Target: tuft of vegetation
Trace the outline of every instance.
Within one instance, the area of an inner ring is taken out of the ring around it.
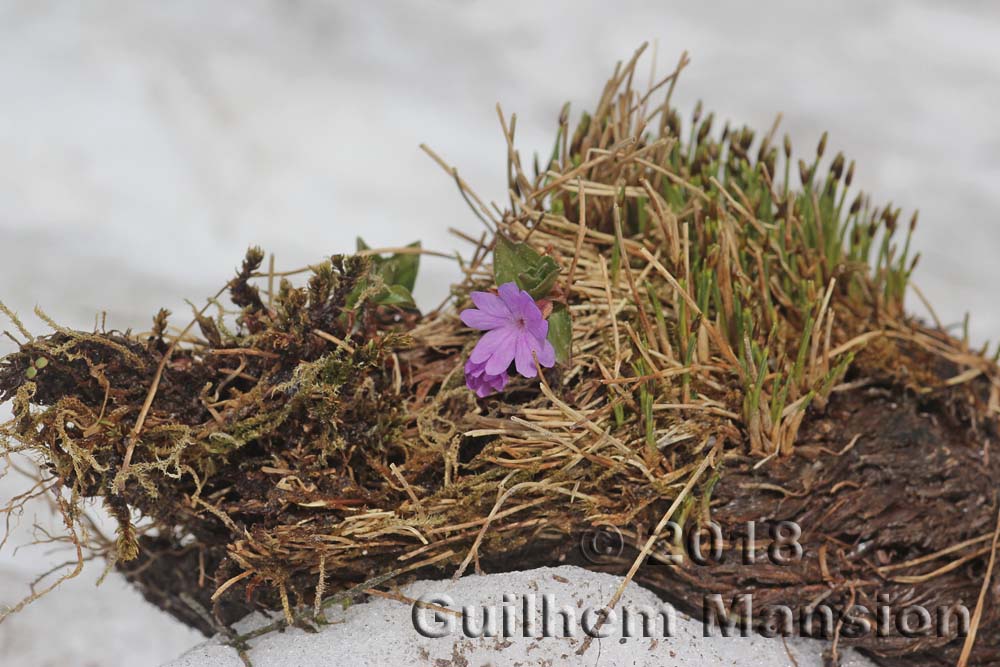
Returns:
[[[23,329],[19,351],[0,361],[0,399],[13,401],[15,416],[1,430],[7,455],[28,454],[42,465],[38,485],[7,510],[38,494],[55,498],[80,557],[106,555],[156,603],[205,632],[219,631],[251,608],[280,611],[276,625],[322,623],[324,606],[366,593],[408,573],[541,565],[568,557],[580,531],[594,525],[641,526],[629,580],[651,556],[669,520],[696,527],[709,519],[730,473],[763,475],[754,488],[769,488],[766,476],[791,466],[804,430],[840,395],[874,384],[948,402],[974,430],[996,422],[1000,407],[996,362],[904,314],[904,298],[916,261],[909,244],[916,220],[901,228],[899,209],[852,191],[855,165],[839,153],[830,158],[826,136],[802,159],[776,133],[719,124],[699,106],[685,123],[670,101],[686,61],[644,93],[632,88],[640,52],[617,68],[594,109],[571,128],[565,108],[550,159],[527,175],[514,142],[515,119],[498,114],[508,145],[509,207],[490,207],[436,154],[487,231],[474,245],[448,306],[420,316],[410,296],[423,250],[416,243],[386,256],[358,241],[358,256],[335,258],[300,272],[261,271],[264,253],[252,248],[227,289],[235,310],[213,296],[182,331],[171,334],[162,310],[148,334],[79,333],[51,324],[56,333],[35,338]],[[551,301],[550,333],[561,362],[535,380],[514,379],[502,395],[478,402],[462,382],[462,367],[476,337],[454,314],[468,303],[468,292],[508,281]],[[99,499],[120,524],[116,539],[102,536],[79,509],[84,499]],[[846,596],[846,584],[872,574],[838,551],[823,566]],[[897,543],[899,562],[922,555],[926,542]],[[288,280],[301,272],[310,277],[301,287]],[[250,639],[228,635],[236,647]]]

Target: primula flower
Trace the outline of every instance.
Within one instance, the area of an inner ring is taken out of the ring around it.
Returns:
[[[485,370],[486,363],[475,363],[470,360],[465,364],[465,370],[467,387],[475,392],[481,399],[495,392],[502,391],[510,379],[506,370],[498,374],[488,374]]]
[[[548,339],[548,323],[533,298],[511,281],[498,287],[498,295],[486,292],[472,292],[470,296],[476,308],[463,310],[459,317],[469,327],[487,332],[475,346],[465,367],[467,386],[481,397],[503,389],[508,379],[507,372],[511,362],[522,376],[533,379],[537,374],[533,355],[537,355],[539,365],[551,368],[555,363],[555,351]]]

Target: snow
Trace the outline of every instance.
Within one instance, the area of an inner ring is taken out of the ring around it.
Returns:
[[[787,649],[781,639],[721,635],[717,629],[708,637],[701,623],[673,610],[650,591],[631,583],[617,608],[617,615],[598,631],[607,637],[594,640],[584,655],[577,654],[585,639],[583,627],[594,628],[596,613],[604,608],[622,581],[619,577],[566,566],[511,573],[464,577],[457,581],[419,581],[399,589],[403,597],[425,601],[449,599],[451,610],[468,609],[470,633],[462,632],[463,621],[435,621],[433,611],[420,610],[421,620],[414,624],[412,603],[380,598],[328,614],[329,624],[316,634],[294,629],[255,639],[248,654],[255,667],[324,667],[328,665],[377,666],[506,665],[540,666],[566,664],[649,667],[719,667],[737,665],[744,667],[822,667],[822,651],[826,644],[817,640],[789,639]],[[214,640],[197,647],[164,667],[243,667],[235,651]],[[543,635],[542,598],[550,594],[552,610],[568,605],[576,617],[575,636],[566,637],[564,621],[552,611],[549,637]],[[844,652],[843,667],[873,667],[873,663],[849,650]],[[485,608],[493,610],[495,637],[480,637]],[[644,636],[637,614],[642,609],[658,620]],[[629,612],[636,621],[628,634],[622,618]],[[664,617],[674,619],[668,636],[664,637]],[[243,632],[266,621],[256,618],[242,628]],[[427,633],[438,631],[445,636],[427,637],[416,629],[419,625]],[[510,622],[503,633],[504,600]],[[525,599],[536,614],[522,612]],[[525,633],[525,619],[535,622]]]

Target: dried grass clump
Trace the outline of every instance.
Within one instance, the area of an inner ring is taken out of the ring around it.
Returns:
[[[903,230],[895,207],[873,208],[864,194],[849,195],[854,168],[839,154],[825,164],[825,135],[812,159],[795,162],[800,186],[792,187],[792,148],[746,128],[717,131],[698,107],[687,130],[669,100],[686,60],[646,93],[634,91],[638,52],[607,84],[596,109],[573,129],[563,113],[550,163],[529,178],[514,147],[514,119],[499,115],[508,144],[510,208],[487,207],[440,157],[485,227],[449,306],[422,316],[376,298],[386,292],[371,251],[310,267],[307,285],[295,288],[285,275],[260,271],[263,253],[252,249],[228,288],[235,312],[213,298],[181,334],[169,337],[163,311],[148,335],[65,331],[25,340],[0,366],[0,390],[16,414],[3,428],[8,453],[28,453],[43,465],[39,488],[64,507],[69,541],[86,553],[107,556],[157,604],[209,633],[253,608],[281,610],[286,623],[321,620],[323,604],[378,587],[408,572],[527,567],[577,558],[577,534],[591,526],[612,523],[635,541],[620,560],[600,565],[642,580],[695,607],[698,592],[752,590],[772,600],[851,599],[886,590],[930,601],[987,589],[989,577],[963,566],[991,560],[983,545],[994,534],[996,465],[982,445],[994,436],[1000,404],[1000,379],[994,359],[905,315],[902,302],[915,261],[908,249],[916,218]],[[563,269],[553,296],[572,312],[572,358],[535,381],[518,380],[501,396],[479,401],[464,386],[461,368],[475,337],[455,317],[471,290],[493,286],[487,259],[498,233],[553,257]],[[710,569],[662,565],[666,521],[688,526],[744,518],[803,519],[807,552],[822,555],[797,568]],[[967,643],[949,636],[881,644],[869,637],[855,642],[884,658],[917,654],[948,660]],[[908,449],[869,413],[883,402],[913,408],[897,422],[919,427],[919,413],[933,414],[937,431]],[[101,537],[79,509],[87,498],[99,498],[120,523],[116,541]],[[982,665],[1000,656],[1000,641],[982,635],[972,657]],[[897,499],[906,498],[920,527],[899,530]],[[881,489],[870,485],[869,457],[883,450]],[[980,627],[996,626],[1000,610],[980,601]],[[942,516],[965,518],[921,533]],[[939,456],[934,469],[920,463],[924,454]]]

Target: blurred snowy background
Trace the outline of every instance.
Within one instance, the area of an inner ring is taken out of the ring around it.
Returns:
[[[352,247],[359,232],[375,247],[420,240],[433,249],[462,248],[446,228],[480,229],[451,182],[417,147],[426,141],[487,199],[504,200],[505,151],[493,104],[517,113],[521,155],[549,152],[561,103],[571,100],[575,114],[592,105],[616,60],[627,59],[642,41],[656,41],[660,73],[671,69],[685,48],[693,57],[674,98],[686,116],[699,98],[722,119],[768,128],[779,110],[798,150],[810,155],[823,130],[830,130],[829,155],[841,150],[859,162],[855,182],[879,200],[922,211],[915,245],[924,254],[915,279],[946,323],[958,323],[969,310],[974,342],[1000,335],[1000,311],[993,304],[1000,246],[1000,124],[1000,5],[993,2],[682,3],[672,2],[487,2],[339,3],[302,0],[246,0],[241,3],[0,0],[0,298],[38,332],[45,328],[31,313],[36,304],[67,326],[88,329],[102,310],[110,327],[145,329],[160,305],[186,317],[185,297],[197,301],[222,285],[251,243],[275,253],[280,267],[301,266]],[[177,655],[200,638],[143,602],[115,575],[95,589],[102,564],[92,563],[80,577],[0,626],[0,665],[105,667],[155,665]],[[32,577],[68,556],[35,547],[13,554],[10,544],[0,555],[0,605],[20,600]],[[416,294],[421,304],[437,304],[456,270],[445,260],[425,258]],[[22,518],[13,544],[28,540],[31,522],[57,526],[42,510]],[[19,487],[9,479],[0,482],[0,505]],[[0,354],[13,349],[0,339]]]

